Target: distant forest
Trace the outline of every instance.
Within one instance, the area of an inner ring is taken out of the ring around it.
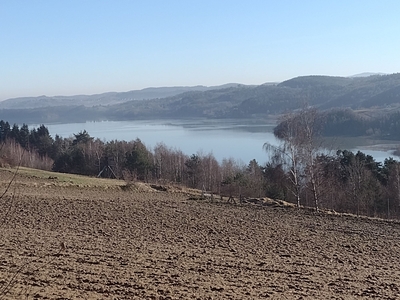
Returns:
[[[322,136],[350,136],[354,137],[359,136],[372,136],[390,140],[400,140],[400,111],[389,112],[382,114],[376,114],[375,116],[371,116],[369,112],[356,112],[350,109],[330,109],[332,110],[323,111],[318,113]],[[279,130],[279,123],[276,130]]]

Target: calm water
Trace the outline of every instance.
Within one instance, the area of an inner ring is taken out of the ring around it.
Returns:
[[[139,138],[148,147],[152,149],[156,144],[162,142],[172,148],[180,149],[184,153],[189,155],[200,152],[204,154],[212,153],[220,162],[224,158],[234,158],[248,164],[250,160],[255,159],[260,163],[265,163],[268,158],[266,153],[263,149],[263,143],[268,142],[275,144],[278,143],[273,135],[272,130],[275,124],[264,124],[238,123],[234,121],[211,121],[207,120],[193,121],[165,121],[116,121],[61,124],[45,124],[48,128],[50,133],[53,137],[57,134],[62,137],[69,137],[85,129],[92,137],[107,141],[114,140],[121,140],[130,141]]]
[[[220,162],[224,158],[234,158],[247,164],[250,160],[255,159],[262,165],[268,160],[268,155],[263,149],[263,144],[267,142],[275,145],[279,144],[272,132],[275,123],[265,124],[256,124],[250,121],[222,120],[189,120],[185,121],[179,120],[171,120],[155,121],[116,121],[61,124],[45,124],[53,137],[57,134],[62,137],[71,137],[75,133],[85,130],[93,137],[106,141],[115,140],[121,140],[130,141],[139,138],[148,147],[152,149],[157,143],[162,142],[170,147],[179,149],[189,155],[200,152],[204,154],[212,153]],[[381,161],[390,156],[392,152],[369,149],[365,140],[344,139],[333,141],[334,149],[343,149],[360,150],[367,154],[372,155],[377,161]]]

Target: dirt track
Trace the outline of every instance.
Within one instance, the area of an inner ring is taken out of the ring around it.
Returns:
[[[15,198],[3,197],[0,224],[0,299],[264,299],[346,299],[357,298],[400,299],[400,224],[348,216],[316,214],[312,211],[278,207],[261,207],[254,205],[229,205],[225,203],[189,200],[188,194],[141,189],[137,190],[115,188],[67,186],[58,184],[52,179],[20,178],[16,181]]]

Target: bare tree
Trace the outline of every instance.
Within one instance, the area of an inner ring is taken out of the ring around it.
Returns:
[[[158,143],[154,148],[154,152],[153,159],[154,157],[155,174],[155,178],[159,181],[176,183],[180,183],[184,182],[185,166],[185,162],[190,158],[180,150],[173,148],[168,147],[163,143]]]
[[[312,192],[315,209],[319,209],[320,192],[319,188],[321,184],[321,175],[320,177],[321,170],[318,164],[317,156],[320,152],[321,144],[319,140],[320,134],[320,122],[318,119],[317,109],[306,107],[299,112],[299,122],[297,122],[299,131],[300,139],[298,139],[302,152],[302,159],[305,166],[305,172],[308,184]]]
[[[321,146],[318,140],[320,133],[319,128],[320,122],[316,109],[309,107],[305,107],[295,113],[290,113],[283,116],[280,123],[275,130],[274,135],[280,139],[281,143],[277,146],[267,143],[264,144],[264,149],[271,153],[271,158],[278,164],[282,164],[288,168],[289,175],[289,179],[291,183],[291,191],[296,199],[297,206],[300,206],[301,191],[308,186],[312,192],[315,209],[319,209],[319,197],[320,173],[316,158],[320,152]]]
[[[210,153],[206,155],[201,157],[203,167],[203,171],[204,185],[207,189],[209,191],[214,191],[214,190],[218,185],[218,180],[219,166],[218,161],[217,161],[212,153]]]
[[[278,125],[278,131],[275,131],[275,135],[281,140],[281,144],[277,146],[269,143],[264,143],[263,148],[271,154],[271,158],[275,163],[284,165],[288,168],[291,185],[290,189],[294,197],[295,197],[297,206],[300,207],[300,195],[302,186],[301,183],[301,177],[303,169],[301,165],[301,147],[300,138],[294,114],[286,114],[281,118],[280,129]]]
[[[385,160],[384,165],[386,171],[387,181],[386,186],[387,192],[387,205],[388,209],[387,216],[389,219],[390,211],[391,210],[398,215],[398,213],[400,206],[400,163],[392,158],[390,158]]]

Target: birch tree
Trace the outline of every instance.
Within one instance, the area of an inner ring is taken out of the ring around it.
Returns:
[[[297,207],[300,207],[301,197],[301,193],[304,188],[309,187],[312,192],[315,209],[319,209],[319,187],[320,183],[319,170],[316,158],[320,152],[320,145],[318,139],[320,133],[319,129],[321,124],[316,109],[309,107],[305,107],[296,113],[290,113],[283,116],[280,123],[274,131],[275,136],[280,140],[280,144],[276,146],[269,143],[264,143],[264,149],[268,151],[271,155],[272,160],[287,167],[291,184],[291,191],[296,200]]]
[[[285,165],[288,169],[291,185],[290,190],[295,198],[297,206],[300,207],[300,195],[302,186],[301,183],[301,175],[303,170],[301,166],[301,151],[298,131],[296,127],[294,114],[287,114],[282,117],[280,125],[277,128],[273,134],[280,139],[280,143],[278,146],[268,143],[264,143],[263,148],[271,154],[271,158],[274,163]]]

